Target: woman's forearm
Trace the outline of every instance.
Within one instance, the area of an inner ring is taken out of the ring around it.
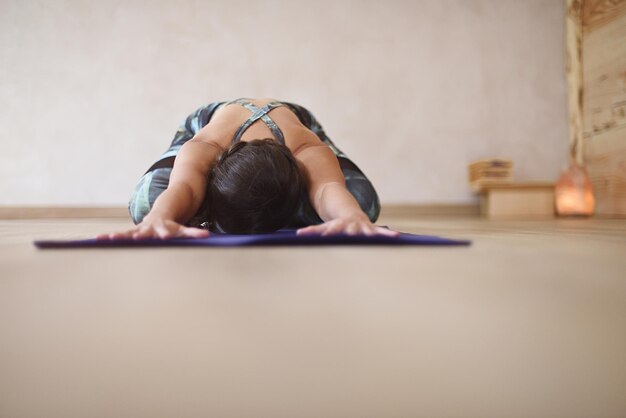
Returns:
[[[194,216],[198,208],[193,203],[193,193],[191,188],[183,183],[174,185],[170,185],[156,200],[151,210],[145,218],[158,218],[166,220],[171,220],[183,224]]]
[[[360,207],[357,201],[354,197],[347,189],[343,183],[337,182],[330,182],[321,186],[313,198],[313,206],[322,220],[327,221],[340,218],[344,218],[358,216],[366,216]]]
[[[397,237],[400,233],[373,224],[366,213],[361,208],[354,196],[348,191],[343,182],[337,181],[333,181],[320,185],[315,191],[313,196],[310,196],[315,209],[324,222],[322,224],[312,225],[298,229],[297,235],[331,235],[338,234],[357,235],[361,234],[370,236],[373,235],[383,235],[391,237]]]

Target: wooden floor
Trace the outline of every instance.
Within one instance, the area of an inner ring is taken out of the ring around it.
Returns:
[[[424,247],[184,248],[172,249],[36,250],[31,243],[36,238],[82,238],[128,225],[120,220],[32,220],[0,221],[0,417],[298,417],[626,417],[626,220],[567,220],[504,222],[454,218],[388,219],[379,222],[407,232],[473,239],[472,247],[444,248]]]

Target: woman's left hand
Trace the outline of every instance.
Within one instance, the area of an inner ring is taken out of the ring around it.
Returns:
[[[302,228],[297,230],[297,235],[320,235],[324,236],[329,235],[343,234],[350,235],[364,235],[368,236],[377,235],[383,235],[393,237],[400,236],[399,232],[395,231],[372,224],[367,216],[366,214],[334,219],[318,225],[314,225]]]

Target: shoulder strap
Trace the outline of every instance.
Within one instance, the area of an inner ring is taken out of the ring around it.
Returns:
[[[260,119],[266,124],[276,138],[281,144],[285,145],[284,135],[282,131],[278,126],[268,115],[269,111],[277,107],[283,106],[283,104],[279,102],[271,102],[260,108],[259,108],[245,99],[238,99],[232,102],[243,106],[252,112],[252,114],[238,129],[233,138],[233,143],[240,141],[242,135],[253,123]]]

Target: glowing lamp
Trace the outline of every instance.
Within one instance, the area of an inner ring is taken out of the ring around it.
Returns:
[[[559,216],[592,216],[595,206],[592,184],[586,169],[573,160],[567,169],[562,172],[555,186],[556,209]]]

